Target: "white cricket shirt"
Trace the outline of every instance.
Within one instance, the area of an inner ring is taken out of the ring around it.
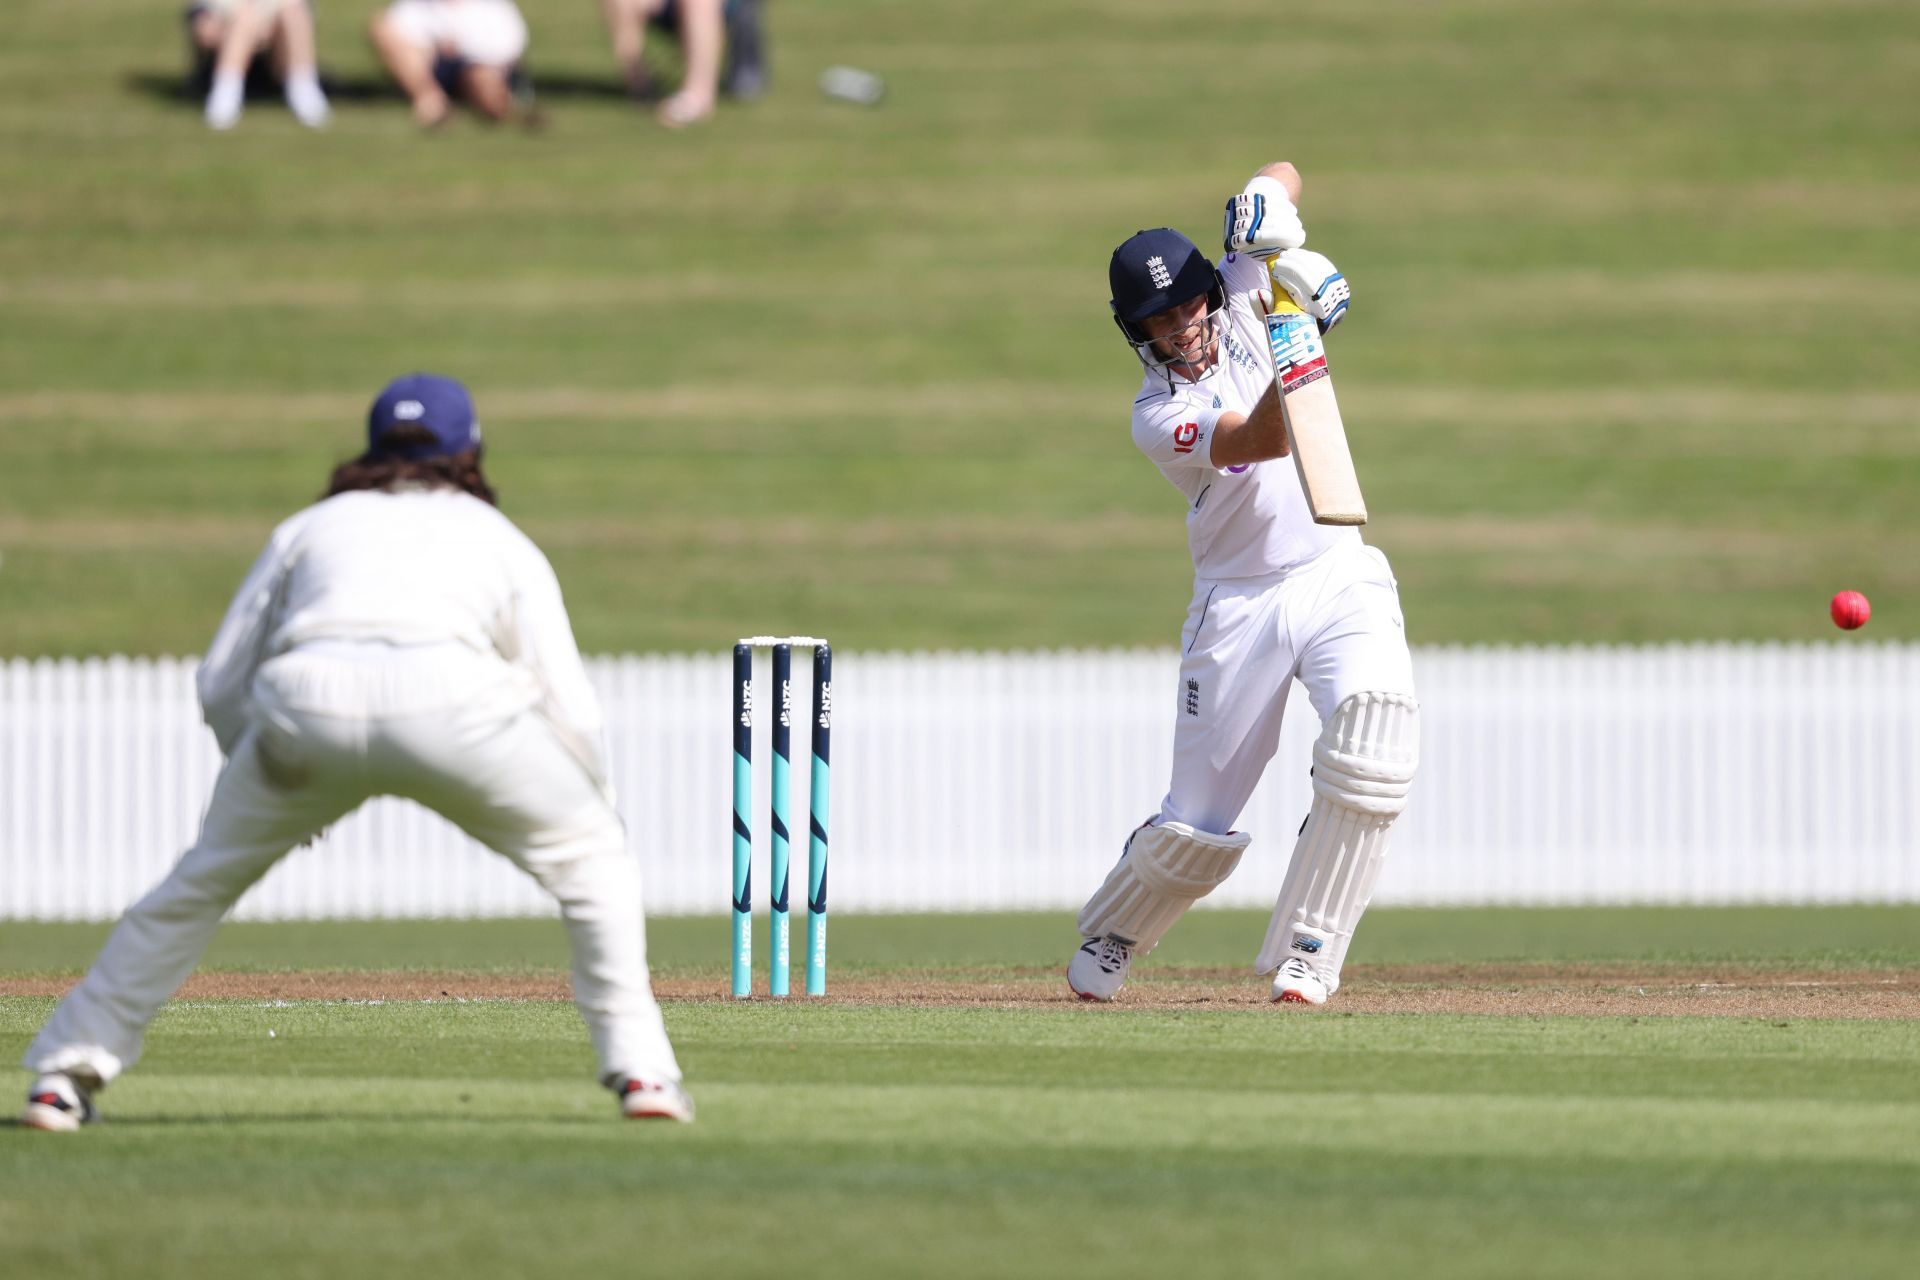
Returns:
[[[1215,468],[1210,460],[1214,426],[1225,412],[1249,415],[1274,379],[1267,341],[1262,297],[1271,286],[1263,262],[1242,255],[1229,255],[1221,265],[1228,300],[1218,365],[1210,375],[1194,383],[1148,371],[1132,412],[1133,440],[1187,500],[1190,550],[1198,579],[1237,579],[1269,576],[1312,560],[1334,544],[1361,539],[1357,529],[1314,524],[1292,458],[1284,457],[1231,468]]]
[[[276,528],[231,605],[197,675],[205,720],[229,753],[245,729],[247,696],[258,668],[276,658],[304,652],[329,659],[309,666],[305,688],[322,705],[338,694],[340,714],[402,714],[430,710],[434,701],[492,699],[505,711],[533,706],[584,749],[601,750],[602,716],[576,646],[556,576],[536,545],[497,509],[461,491],[436,489],[393,492],[364,491],[335,495],[297,513]],[[419,680],[417,662],[403,681],[380,681],[383,651],[420,654],[438,647],[430,666],[447,673],[444,679]]]

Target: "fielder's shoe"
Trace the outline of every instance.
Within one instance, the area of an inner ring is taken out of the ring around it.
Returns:
[[[91,1100],[91,1094],[98,1086],[64,1073],[49,1073],[38,1078],[29,1091],[27,1105],[20,1118],[20,1125],[55,1132],[72,1131],[98,1120],[98,1114]]]
[[[638,1119],[662,1119],[688,1123],[693,1122],[695,1111],[693,1101],[683,1088],[673,1082],[658,1082],[623,1076],[614,1086],[624,1117]]]
[[[1106,1002],[1114,999],[1126,982],[1130,965],[1132,944],[1112,936],[1086,940],[1071,959],[1067,973],[1069,987],[1083,1000]]]
[[[1271,1000],[1276,1003],[1296,1003],[1318,1006],[1326,1003],[1334,988],[1305,959],[1296,956],[1288,958],[1282,963],[1273,980]]]

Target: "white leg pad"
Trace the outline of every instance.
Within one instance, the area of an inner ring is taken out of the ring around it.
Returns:
[[[1290,955],[1299,953],[1335,986],[1356,926],[1371,898],[1386,853],[1391,825],[1405,806],[1418,763],[1418,703],[1410,695],[1360,692],[1345,699],[1331,715],[1314,747],[1313,800],[1307,822],[1298,841],[1255,967],[1258,973],[1272,973]]]
[[[1131,945],[1137,954],[1148,953],[1192,904],[1228,879],[1252,839],[1246,833],[1213,834],[1182,823],[1169,821],[1136,829],[1110,875],[1085,906],[1077,919],[1080,934],[1089,938],[1113,936]]]

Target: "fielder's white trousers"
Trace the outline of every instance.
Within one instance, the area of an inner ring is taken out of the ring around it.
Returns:
[[[291,654],[264,665],[254,684],[252,721],[216,783],[199,839],[166,878],[126,913],[82,982],[62,1001],[23,1059],[36,1072],[79,1069],[109,1081],[139,1058],[145,1030],[160,1006],[190,974],[226,911],[282,856],[374,795],[403,795],[434,809],[525,870],[558,900],[572,942],[574,995],[596,1049],[602,1079],[621,1074],[676,1082],[680,1077],[646,967],[640,872],[611,801],[588,766],[528,704],[526,680],[504,663],[450,647],[429,651],[357,645],[361,658]],[[442,705],[394,711],[407,702]]]
[[[1395,581],[1383,553],[1356,540],[1339,543],[1317,558],[1286,573],[1255,579],[1199,579],[1183,632],[1172,775],[1159,820],[1184,822],[1205,832],[1230,832],[1276,750],[1291,680],[1300,679],[1322,723],[1347,696],[1358,692],[1414,693],[1412,668]]]

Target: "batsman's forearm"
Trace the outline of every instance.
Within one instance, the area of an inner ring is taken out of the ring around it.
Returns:
[[[1247,420],[1251,442],[1259,451],[1258,460],[1288,456],[1290,449],[1284,412],[1277,383],[1271,383]]]
[[[1281,183],[1286,190],[1290,200],[1297,206],[1301,203],[1303,188],[1303,180],[1295,166],[1288,162],[1280,161],[1263,166],[1254,176],[1271,178]]]
[[[1289,448],[1284,416],[1276,387],[1271,385],[1248,416],[1223,415],[1215,428],[1210,449],[1210,462],[1216,467],[1229,467],[1288,456]]]

